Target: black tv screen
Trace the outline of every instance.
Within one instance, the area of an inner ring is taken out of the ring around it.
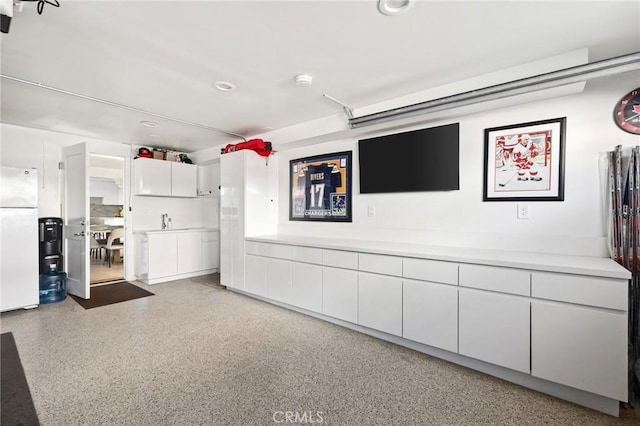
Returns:
[[[358,144],[359,155],[360,193],[381,193],[459,190],[459,123],[446,125],[407,132],[359,140]]]

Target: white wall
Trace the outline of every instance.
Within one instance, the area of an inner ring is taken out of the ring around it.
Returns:
[[[279,233],[355,239],[398,241],[426,244],[600,256],[607,256],[602,220],[598,165],[598,154],[615,146],[640,144],[640,139],[617,128],[612,118],[613,106],[624,94],[640,85],[640,75],[631,73],[611,78],[589,81],[583,93],[464,116],[452,120],[423,123],[393,130],[397,132],[460,121],[460,191],[359,195],[357,138],[349,137],[317,145],[279,152]],[[531,219],[517,220],[515,202],[482,202],[484,128],[567,116],[565,162],[565,202],[529,202]],[[353,150],[353,223],[330,223],[292,222],[288,220],[289,192],[288,164],[291,159],[346,150]],[[375,206],[376,217],[367,217],[367,206]],[[377,131],[382,134],[391,132]]]
[[[168,214],[172,221],[174,229],[198,227],[203,227],[203,203],[201,198],[179,198],[163,197],[133,196],[132,202],[133,216],[133,230],[160,230],[162,222],[161,217],[164,213]]]

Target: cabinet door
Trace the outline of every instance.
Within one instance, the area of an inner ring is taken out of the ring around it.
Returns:
[[[171,162],[171,195],[179,197],[197,197],[197,169],[195,165],[183,163]]]
[[[179,274],[195,272],[202,270],[202,247],[201,232],[177,232],[178,258],[177,268]]]
[[[326,315],[354,323],[357,323],[358,317],[358,272],[327,267],[323,267],[323,292],[322,313]]]
[[[171,162],[144,158],[139,158],[134,161],[134,194],[139,195],[171,196]]]
[[[267,297],[284,303],[291,304],[292,298],[292,261],[269,258],[267,260],[267,293]]]
[[[303,263],[293,263],[293,287],[292,304],[305,309],[319,313],[322,312],[322,267],[318,265],[307,264]]]
[[[458,352],[458,288],[454,286],[424,282],[404,280],[403,285],[403,337],[411,340],[453,352]]]
[[[202,232],[202,269],[205,270],[211,269],[218,268],[220,263],[219,243],[218,232],[209,231],[211,232]]]
[[[149,279],[153,279],[162,277],[173,276],[177,274],[177,257],[178,251],[176,234],[151,234],[149,237]]]
[[[459,292],[459,353],[477,359],[526,373],[530,373],[530,300],[526,298],[477,290],[461,288]]]
[[[399,336],[402,335],[402,279],[385,276],[359,273],[358,278],[358,324],[374,329]]]
[[[94,178],[90,178],[90,184],[89,188],[90,193],[90,197],[104,197],[104,181],[100,179]]]
[[[244,289],[244,233],[245,229],[244,212],[244,189],[245,185],[244,176],[244,158],[241,154],[245,150],[223,155],[220,160],[221,197],[220,202],[220,272],[221,284],[231,288]]]
[[[532,301],[531,372],[534,376],[580,389],[621,401],[627,401],[627,312],[608,311],[573,305],[536,301]]]
[[[103,205],[118,205],[118,188],[114,180],[107,180],[103,182]]]
[[[252,255],[245,255],[245,291],[261,296],[267,296],[266,281],[266,258]]]

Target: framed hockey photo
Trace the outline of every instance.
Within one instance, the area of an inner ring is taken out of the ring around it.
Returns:
[[[564,201],[564,152],[566,117],[484,129],[484,184],[483,201]]]
[[[352,156],[352,151],[348,151],[302,158],[290,161],[290,220],[313,221],[346,222],[352,222],[351,194]]]

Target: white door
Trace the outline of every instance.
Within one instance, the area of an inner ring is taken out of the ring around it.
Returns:
[[[87,172],[89,167],[89,157],[86,143],[64,147],[64,173],[65,177],[64,200],[64,214],[65,258],[67,277],[67,293],[86,299],[90,299],[90,259],[88,254],[89,246],[89,177]]]

